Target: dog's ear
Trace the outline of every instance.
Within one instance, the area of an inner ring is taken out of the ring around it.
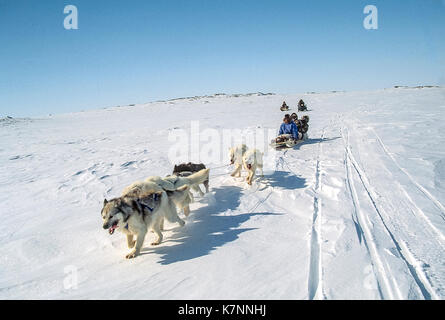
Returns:
[[[106,200],[105,198],[103,203],[104,207],[108,202],[107,198]]]

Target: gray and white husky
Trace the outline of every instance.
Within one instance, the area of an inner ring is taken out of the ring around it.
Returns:
[[[175,202],[180,202],[189,195],[189,187],[185,186],[174,191],[170,191],[158,190],[153,193],[153,183],[148,183],[145,189],[142,186],[139,190],[131,189],[132,192],[111,200],[105,199],[101,213],[103,221],[103,228],[108,230],[111,235],[117,229],[126,235],[128,247],[133,250],[125,256],[128,259],[135,258],[140,252],[147,232],[150,228],[156,233],[157,239],[151,245],[156,245],[160,244],[163,238],[162,232],[164,218],[173,223],[178,222],[182,227],[185,223],[177,214]]]
[[[164,190],[177,190],[183,186],[188,185],[191,189],[195,189],[198,185],[203,183],[209,180],[209,173],[210,169],[203,169],[199,171],[187,176],[172,175],[162,178],[155,176],[147,178],[144,182],[150,183],[154,183]],[[179,210],[183,210],[185,215],[188,216],[190,212],[189,204],[194,200],[190,191],[188,197],[184,197],[182,202],[175,199],[171,199],[175,204]]]

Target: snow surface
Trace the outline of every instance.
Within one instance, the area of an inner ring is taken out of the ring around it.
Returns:
[[[0,211],[2,222],[0,237],[0,299],[7,299],[377,299],[443,299],[445,295],[445,88],[401,88],[366,92],[348,92],[283,95],[218,95],[67,114],[37,119],[0,119]],[[211,171],[211,193],[197,200],[183,228],[168,224],[163,243],[158,247],[149,246],[154,234],[147,235],[142,255],[132,260],[123,259],[128,250],[123,235],[118,232],[111,236],[103,229],[100,213],[103,199],[118,196],[124,187],[148,176],[170,174],[173,164],[168,160],[169,132],[180,129],[190,130],[192,120],[199,120],[200,129],[278,129],[283,115],[278,109],[284,99],[296,112],[296,103],[301,97],[308,103],[310,117],[309,140],[293,149],[277,153],[265,174],[249,187],[241,179],[228,176],[231,167],[221,167]],[[77,288],[67,285],[77,275]]]

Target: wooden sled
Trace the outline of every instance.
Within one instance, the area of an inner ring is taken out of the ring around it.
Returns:
[[[292,148],[296,145],[301,143],[305,140],[296,140],[292,139],[290,134],[285,134],[279,136],[275,139],[271,141],[270,146],[278,150],[288,148]]]

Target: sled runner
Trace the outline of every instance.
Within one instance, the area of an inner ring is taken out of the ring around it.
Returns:
[[[291,148],[300,143],[304,141],[303,139],[301,140],[297,140],[293,139],[291,134],[284,134],[279,136],[271,141],[270,146],[276,149]]]

